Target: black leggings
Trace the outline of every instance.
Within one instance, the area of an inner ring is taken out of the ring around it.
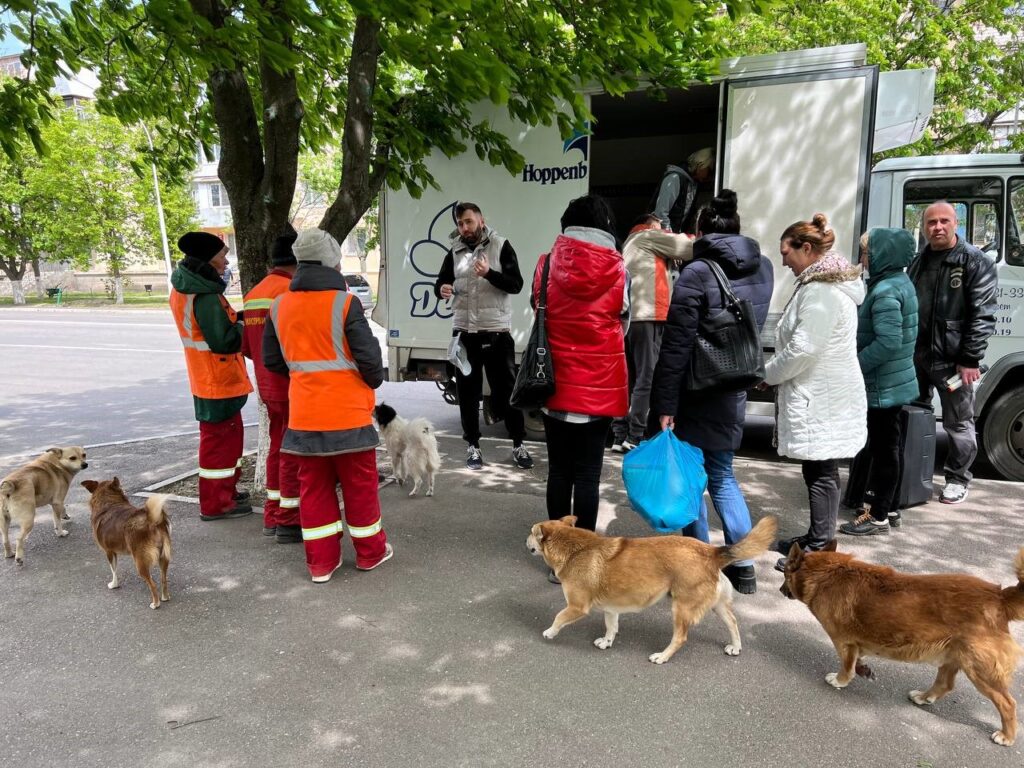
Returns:
[[[609,417],[582,424],[575,424],[555,419],[545,414],[543,418],[545,426],[549,469],[546,494],[547,508],[549,519],[557,519],[570,514],[577,516],[577,527],[595,530],[599,500],[599,487],[605,447],[605,438],[611,421]]]
[[[807,460],[802,462],[802,472],[805,484],[808,490],[810,511],[810,526],[808,532],[808,545],[813,549],[820,549],[829,541],[835,537],[840,497],[838,463],[834,458],[826,460]]]

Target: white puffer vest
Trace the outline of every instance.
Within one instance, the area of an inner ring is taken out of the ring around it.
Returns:
[[[826,272],[815,274],[798,286],[777,327],[776,352],[766,365],[766,383],[777,386],[777,430],[779,454],[801,460],[841,459],[854,456],[866,442],[866,394],[856,350],[857,309],[864,299],[866,290],[857,268],[844,272]]]
[[[470,332],[491,331],[509,331],[511,327],[511,300],[509,294],[495,287],[485,278],[477,276],[474,271],[474,264],[477,258],[486,258],[490,269],[501,272],[500,255],[506,239],[486,226],[482,239],[475,247],[471,248],[457,238],[452,243],[454,273],[453,329]]]

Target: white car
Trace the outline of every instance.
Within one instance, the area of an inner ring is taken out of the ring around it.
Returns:
[[[344,278],[350,292],[359,299],[364,309],[370,309],[373,304],[371,287],[365,278],[359,274],[345,274]]]

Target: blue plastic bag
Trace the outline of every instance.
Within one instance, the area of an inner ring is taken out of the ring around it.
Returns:
[[[655,530],[661,532],[677,531],[698,519],[703,494],[708,482],[701,450],[677,438],[670,429],[664,431],[630,451],[623,459],[622,475],[629,501],[638,514]]]

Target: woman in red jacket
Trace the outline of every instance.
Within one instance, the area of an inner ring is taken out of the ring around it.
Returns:
[[[542,409],[548,448],[549,470],[546,496],[549,519],[557,519],[570,514],[577,516],[577,527],[595,530],[599,497],[598,490],[607,432],[613,418],[624,416],[628,410],[628,376],[624,348],[624,325],[628,324],[629,301],[628,280],[622,257],[616,247],[614,214],[604,199],[595,195],[573,199],[561,217],[562,234],[558,236],[549,255],[542,256],[533,277],[533,299],[538,299],[545,260],[551,259],[547,288],[547,331],[557,389]]]

